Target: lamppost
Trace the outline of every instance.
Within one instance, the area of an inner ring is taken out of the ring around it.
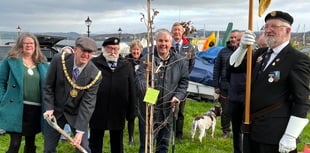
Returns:
[[[90,21],[89,15],[85,21],[85,23],[87,27],[87,33],[89,38],[90,32],[90,30],[89,29],[91,25],[92,21],[91,19]]]
[[[121,36],[122,30],[120,26],[118,30],[119,35],[119,39],[121,39]]]
[[[18,25],[17,29],[16,27],[17,31],[18,36],[20,36],[21,31],[21,27]]]

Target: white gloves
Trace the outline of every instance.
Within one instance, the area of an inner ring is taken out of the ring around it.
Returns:
[[[309,120],[306,118],[300,118],[295,116],[291,116],[287,126],[286,130],[279,143],[279,152],[282,153],[288,153],[291,151],[296,149],[296,140],[298,136],[299,136],[303,129],[307,124]]]
[[[251,31],[247,30],[243,35],[241,39],[240,44],[236,51],[232,54],[229,61],[231,66],[234,65],[234,67],[238,67],[241,63],[247,51],[247,46],[249,45],[253,45],[255,42],[255,34]]]

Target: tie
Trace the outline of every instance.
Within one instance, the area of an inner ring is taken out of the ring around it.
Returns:
[[[179,43],[176,43],[175,45],[175,49],[178,54],[179,52]]]
[[[79,69],[78,68],[74,68],[73,73],[73,81],[75,82],[77,79],[79,75]]]
[[[263,61],[261,67],[259,71],[259,74],[263,72],[270,58],[272,53],[273,53],[273,50],[271,49],[269,49],[266,53],[263,59]]]
[[[108,61],[109,65],[110,63],[110,68],[114,68],[112,69],[116,68],[116,62],[114,61]]]

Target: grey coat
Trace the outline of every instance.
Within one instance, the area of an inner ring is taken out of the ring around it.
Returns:
[[[154,57],[154,62],[155,68],[154,70],[158,69],[158,73],[154,73],[155,82],[154,83],[154,88],[160,91],[155,107],[154,118],[156,118],[156,114],[164,115],[164,118],[168,117],[171,113],[171,105],[170,101],[174,95],[176,97],[180,100],[183,100],[186,96],[188,85],[188,60],[180,55],[170,50],[170,57],[162,67],[158,68],[160,64],[161,60],[158,56],[155,50]],[[147,54],[143,57],[142,57],[140,66],[136,73],[136,80],[137,86],[140,91],[139,92],[144,96],[146,89],[146,80],[145,76],[146,68],[145,62],[147,58]]]

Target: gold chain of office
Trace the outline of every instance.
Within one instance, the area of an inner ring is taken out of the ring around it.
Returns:
[[[72,87],[75,89],[83,90],[88,89],[92,86],[97,82],[101,75],[101,71],[98,71],[98,72],[95,78],[92,82],[85,86],[80,86],[75,83],[69,76],[68,71],[67,73],[67,69],[65,65],[65,52],[63,52],[61,58],[62,60],[63,70],[66,78]]]

